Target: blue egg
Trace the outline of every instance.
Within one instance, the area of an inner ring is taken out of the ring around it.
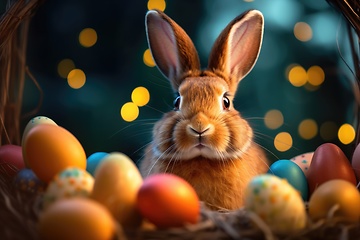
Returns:
[[[24,168],[19,171],[14,178],[14,186],[19,190],[31,193],[40,193],[45,191],[46,185],[45,183],[38,179],[38,178],[32,170],[27,168]]]
[[[308,185],[306,177],[303,171],[302,170],[297,164],[290,160],[278,160],[271,165],[269,170],[268,173],[275,175],[279,177],[287,180],[293,187],[299,191],[304,201],[308,201]]]
[[[86,171],[92,175],[93,177],[95,173],[95,171],[98,165],[101,161],[102,159],[108,155],[108,153],[104,152],[95,152],[87,158],[87,162]]]

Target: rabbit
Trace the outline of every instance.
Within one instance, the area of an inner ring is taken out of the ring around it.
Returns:
[[[251,178],[268,170],[268,160],[264,151],[253,139],[253,131],[249,124],[233,106],[233,100],[239,83],[252,69],[259,55],[263,34],[263,15],[258,10],[249,10],[232,20],[221,33],[215,42],[210,55],[207,69],[201,71],[199,57],[192,41],[182,28],[169,17],[160,10],[149,10],[146,15],[146,32],[148,44],[154,60],[160,72],[170,81],[172,88],[176,93],[173,110],[164,114],[162,118],[155,123],[153,130],[152,142],[146,147],[144,155],[139,167],[143,177],[158,173],[169,173],[177,175],[188,181],[195,190],[201,200],[209,208],[215,210],[232,210],[243,207],[245,189]]]

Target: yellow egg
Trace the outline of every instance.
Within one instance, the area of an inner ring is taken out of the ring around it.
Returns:
[[[23,132],[22,139],[22,146],[24,146],[24,141],[27,134],[33,127],[38,125],[41,124],[46,124],[57,125],[53,120],[45,116],[37,116],[33,118],[27,123],[27,124]],[[22,154],[23,152],[23,157],[25,164],[25,166],[29,168],[29,163],[28,165],[26,154],[23,147]]]
[[[71,166],[86,170],[86,154],[80,142],[67,130],[59,126],[48,124],[41,124],[33,127],[26,135],[24,141],[24,150],[26,154],[30,168],[32,169],[39,179],[47,183],[58,173],[64,169]]]
[[[286,234],[303,229],[306,225],[307,216],[304,202],[303,201],[299,192],[289,184],[286,180],[270,174],[264,174],[253,178],[245,190],[245,209],[254,213],[260,217],[275,233]]]
[[[355,186],[351,183],[347,181],[339,179],[335,179],[326,182],[320,185],[314,192],[310,198],[308,207],[309,209],[309,217],[315,221],[321,219],[326,218],[330,212],[330,211],[334,211],[334,217],[346,222],[358,222],[360,219],[360,196],[359,192]]]
[[[38,226],[40,239],[63,240],[77,240],[81,239],[92,240],[107,240],[114,239],[115,229],[115,224],[113,218],[106,208],[94,200],[82,198],[73,198],[71,199],[63,199],[56,202],[47,208],[40,216]]]
[[[110,153],[105,157],[97,167],[95,173],[95,181],[91,197],[107,207],[118,222],[125,226],[133,227],[139,225],[142,220],[136,206],[136,199],[137,193],[143,181],[139,171],[131,159],[122,153]]]
[[[75,167],[70,167],[63,170],[56,175],[50,182],[47,188],[43,198],[43,208],[47,208],[48,206],[61,199],[67,198],[82,197],[89,197],[92,191],[94,182],[94,178],[86,171],[82,169]]]

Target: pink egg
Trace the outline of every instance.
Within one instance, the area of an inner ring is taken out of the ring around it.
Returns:
[[[352,157],[352,167],[356,175],[358,181],[360,181],[360,144],[358,144],[357,147],[356,147]]]
[[[306,176],[307,176],[310,165],[314,154],[314,152],[307,152],[309,153],[304,153],[295,157],[291,158],[291,162],[292,161],[298,165],[301,169],[305,175]]]
[[[15,176],[17,173],[19,171],[25,167],[24,161],[23,160],[22,149],[20,146],[9,144],[1,146],[0,147],[0,174],[5,174],[11,177]]]

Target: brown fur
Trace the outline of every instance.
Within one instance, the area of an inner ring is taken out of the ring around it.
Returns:
[[[140,169],[144,177],[157,173],[173,173],[187,180],[195,189],[201,200],[213,209],[237,209],[243,205],[243,192],[250,179],[256,175],[265,172],[268,168],[267,159],[263,151],[253,140],[253,131],[247,121],[241,117],[240,113],[234,109],[232,102],[239,82],[251,69],[257,58],[260,47],[262,34],[262,15],[256,11],[247,12],[233,20],[220,35],[212,51],[208,70],[200,71],[196,50],[190,39],[186,34],[176,23],[163,13],[159,11],[150,11],[147,16],[147,31],[149,44],[155,61],[160,70],[170,81],[174,89],[181,97],[181,104],[179,108],[165,114],[155,125],[153,131],[153,140],[146,150]],[[230,107],[225,106],[224,99],[230,101]],[[244,59],[234,54],[243,54]],[[230,50],[229,44],[235,48]]]

